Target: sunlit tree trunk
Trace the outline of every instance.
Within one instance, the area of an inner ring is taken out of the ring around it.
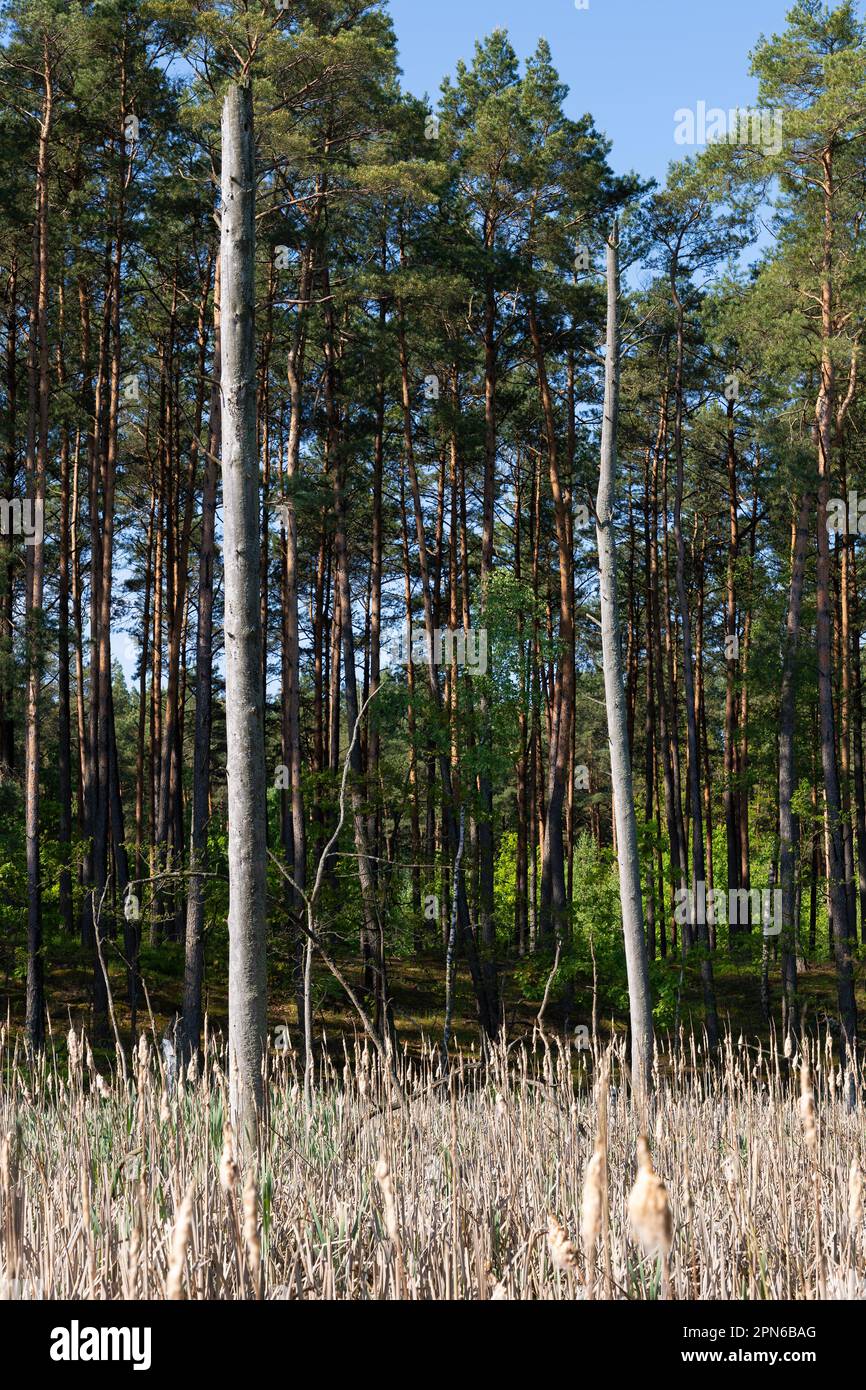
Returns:
[[[262,1059],[266,1028],[266,793],[261,668],[259,532],[254,316],[255,184],[252,92],[248,86],[231,85],[225,95],[222,114],[221,345],[222,448],[224,519],[226,701],[229,842],[229,1050],[231,1110],[242,1145],[253,1145],[262,1098]]]
[[[645,1095],[649,1087],[653,1052],[653,1033],[647,957],[644,933],[639,861],[628,734],[628,722],[617,601],[616,548],[613,523],[616,494],[616,459],[619,382],[618,286],[618,231],[615,225],[607,244],[607,322],[604,409],[601,446],[601,463],[596,509],[604,681],[615,813],[620,892],[629,991],[632,1080],[637,1095]]]

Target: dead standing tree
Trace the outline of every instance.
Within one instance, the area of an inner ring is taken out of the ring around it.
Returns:
[[[618,230],[615,224],[607,243],[607,322],[604,405],[599,483],[596,512],[604,681],[616,823],[618,864],[630,1007],[632,1076],[636,1095],[645,1097],[649,1084],[653,1051],[653,1034],[647,956],[644,933],[639,860],[628,735],[623,667],[617,606],[616,547],[613,526],[616,478],[616,450],[619,380],[618,285]]]
[[[229,1044],[231,1109],[236,1131],[245,1147],[253,1146],[262,1099],[262,1061],[266,1030],[266,798],[259,586],[259,468],[257,448],[254,312],[255,188],[253,111],[251,87],[232,84],[226,92],[222,111],[221,340],[222,454],[224,516],[226,703],[229,840]]]

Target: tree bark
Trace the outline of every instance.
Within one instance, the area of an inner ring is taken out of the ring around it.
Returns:
[[[221,343],[222,459],[224,516],[226,708],[229,839],[229,1046],[231,1111],[241,1145],[252,1149],[262,1100],[262,1059],[266,1029],[266,792],[261,667],[259,532],[254,315],[255,187],[253,109],[251,87],[231,84],[226,93],[222,109]]]
[[[702,807],[700,789],[700,763],[695,705],[691,621],[685,582],[685,551],[681,520],[684,483],[683,432],[684,396],[683,369],[684,347],[684,309],[675,284],[678,269],[676,260],[672,264],[670,281],[677,317],[677,340],[675,382],[675,440],[676,484],[674,510],[674,531],[677,555],[676,568],[676,583],[682,628],[683,654],[683,677],[687,724],[689,792],[692,827],[692,876],[693,903],[697,901],[698,884],[705,884],[706,876],[702,827]],[[696,935],[692,916],[689,912],[689,948],[697,937],[703,954],[700,963],[708,1039],[711,1047],[715,1047],[719,1038],[712,963],[709,952],[709,936],[706,921],[698,922]]]
[[[652,1014],[642,908],[640,872],[629,747],[628,724],[617,602],[616,549],[613,522],[616,493],[616,457],[619,381],[618,286],[618,230],[615,224],[607,243],[607,327],[604,407],[599,484],[596,507],[604,681],[617,835],[617,851],[630,1006],[632,1084],[638,1096],[645,1096],[649,1090],[653,1053]]]
[[[27,590],[26,594],[27,680],[25,726],[25,824],[28,912],[28,938],[26,994],[26,1032],[29,1046],[41,1050],[45,1037],[44,966],[42,955],[42,899],[40,845],[40,691],[43,661],[44,515],[42,525],[38,526],[27,552]],[[28,429],[28,493],[35,510],[44,509],[49,426],[48,263],[47,232],[48,192],[48,153],[53,113],[53,70],[47,33],[43,45],[43,102],[38,146],[34,235],[34,304],[30,326]]]
[[[836,754],[832,678],[830,571],[829,533],[827,528],[835,374],[831,340],[833,329],[832,267],[833,261],[833,170],[832,151],[828,149],[823,154],[824,191],[824,215],[821,290],[821,330],[822,350],[820,386],[816,402],[816,428],[818,451],[818,557],[816,586],[818,671],[821,757],[826,795],[828,834],[828,873],[839,1012],[846,1045],[853,1045],[858,1027],[853,978],[853,967],[848,931],[841,824],[841,802]]]
[[[729,537],[727,560],[726,605],[725,613],[726,675],[724,758],[724,802],[727,855],[727,888],[729,893],[739,887],[740,867],[739,830],[737,817],[738,801],[735,783],[737,735],[737,712],[736,683],[739,666],[736,601],[736,567],[739,545],[737,463],[734,421],[735,404],[732,398],[727,405],[727,454]],[[731,924],[729,933],[734,934],[737,928]]]
[[[215,523],[221,431],[220,367],[221,361],[221,263],[218,258],[215,270],[213,315],[214,323],[213,378],[210,399],[207,452],[202,500],[201,543],[199,558],[197,638],[196,643],[196,697],[190,842],[190,871],[185,940],[185,963],[182,1026],[187,1057],[198,1051],[202,1022],[202,999],[204,956],[204,873],[207,867],[207,836],[210,771],[210,745],[212,718],[212,690]]]
[[[789,593],[780,700],[779,773],[780,886],[782,895],[782,984],[790,1030],[798,1028],[797,995],[797,940],[799,924],[795,917],[796,893],[795,880],[799,841],[799,822],[791,807],[796,784],[795,761],[795,682],[797,649],[799,638],[802,596],[808,545],[808,524],[815,498],[807,494],[803,497],[797,522]]]

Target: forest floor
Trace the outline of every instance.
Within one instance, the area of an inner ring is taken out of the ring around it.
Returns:
[[[446,992],[441,952],[427,948],[414,954],[393,956],[388,962],[389,984],[398,1038],[411,1054],[442,1037]],[[738,942],[736,956],[721,946],[713,957],[719,1022],[736,1036],[768,1040],[771,1030],[763,1016],[760,995],[760,939],[755,937]],[[46,995],[51,1025],[61,1041],[70,1025],[90,1033],[90,1003],[92,968],[88,952],[74,939],[55,934],[47,944]],[[181,1006],[184,949],[177,943],[161,942],[158,947],[142,945],[141,966],[145,997],[140,1003],[139,1024],[151,1014],[154,1031],[161,1036],[171,1025]],[[318,963],[314,968],[314,1029],[319,1040],[324,1036],[331,1053],[342,1052],[342,1041],[362,1031],[356,1014],[334,979]],[[542,984],[528,996],[519,962],[506,966],[501,973],[507,1038],[530,1037],[537,1019],[548,965],[537,972]],[[809,962],[799,977],[800,999],[809,1025],[833,1028],[837,1008],[834,964],[825,957]],[[295,1038],[296,1018],[290,962],[277,946],[270,967],[268,1020],[270,1033],[284,1025]],[[545,1028],[554,1032],[592,1026],[592,979],[576,978],[570,1017],[566,1017],[558,989],[553,987],[545,1017]],[[24,1023],[25,987],[22,952],[13,957],[8,950],[0,952],[0,1001],[14,1033]],[[208,964],[204,1006],[212,1029],[218,1032],[227,1029],[227,952],[218,949]],[[453,1034],[457,1045],[468,1049],[480,1039],[471,984],[464,962],[458,963]],[[667,1004],[655,1024],[661,1036],[674,1029],[681,962],[677,953],[654,965],[654,997],[664,996]],[[688,1031],[702,1026],[704,1006],[696,961],[685,970],[681,986],[679,1021]],[[131,1034],[124,965],[117,959],[109,968],[117,1026],[124,1040]],[[597,1009],[598,1033],[602,1040],[625,1030],[625,1014],[600,996]],[[770,976],[771,1015],[776,1029],[781,1025],[780,963],[772,962]],[[866,972],[855,965],[858,1010],[866,1010]],[[340,962],[351,985],[360,987],[359,971],[353,961]]]

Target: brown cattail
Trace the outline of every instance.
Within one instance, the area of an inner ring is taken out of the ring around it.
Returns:
[[[826,1268],[823,1247],[823,1239],[821,1215],[821,1184],[818,1157],[817,1131],[814,1098],[808,1061],[804,1058],[801,1071],[801,1092],[799,1104],[801,1120],[805,1142],[812,1158],[814,1195],[813,1216],[815,1239],[815,1259],[817,1290],[819,1299],[826,1299]]]
[[[736,1206],[739,1193],[739,1186],[738,1182],[739,1174],[739,1169],[733,1157],[730,1154],[725,1160],[723,1167],[723,1173],[728,1194],[732,1205]]]
[[[69,1031],[67,1038],[68,1061],[70,1074],[79,1070],[82,1054],[79,1039],[73,1026]]]
[[[92,1299],[96,1297],[96,1257],[95,1244],[92,1221],[91,1198],[91,1181],[90,1160],[88,1155],[81,1166],[80,1182],[81,1186],[82,1218],[82,1225],[84,1233],[87,1255],[87,1265],[89,1296]]]
[[[138,1271],[141,1248],[141,1215],[139,1205],[135,1204],[133,1224],[129,1242],[127,1267],[128,1297],[134,1299],[136,1294]]]
[[[562,1271],[575,1271],[577,1266],[577,1248],[568,1236],[566,1229],[562,1227],[554,1215],[549,1212],[548,1221],[547,1244],[555,1268]]]
[[[808,1061],[804,1060],[801,1071],[801,1092],[799,1105],[801,1121],[805,1140],[809,1149],[814,1153],[817,1147],[817,1132],[815,1118],[814,1094],[812,1090],[810,1072]]]
[[[695,1203],[690,1180],[688,1161],[686,1159],[684,1172],[683,1200],[688,1216],[690,1223],[693,1219]]]
[[[383,1198],[386,1228],[392,1247],[394,1263],[395,1292],[398,1299],[403,1296],[404,1276],[402,1252],[397,1219],[395,1191],[388,1161],[383,1154],[376,1165],[375,1176]]]
[[[16,1209],[13,1195],[16,1181],[14,1147],[15,1135],[10,1129],[0,1139],[0,1217],[6,1227],[5,1236],[7,1276],[10,1270],[13,1278],[17,1276],[18,1256],[18,1225]]]
[[[860,1227],[863,1216],[863,1203],[862,1199],[863,1187],[862,1176],[856,1159],[852,1159],[849,1175],[849,1221],[852,1232],[856,1232]]]
[[[581,1215],[581,1235],[587,1264],[591,1262],[596,1241],[601,1231],[603,1202],[603,1187],[605,1154],[601,1144],[597,1142],[593,1153],[587,1165],[583,1189]]]
[[[173,1232],[170,1262],[165,1285],[165,1296],[167,1300],[180,1300],[183,1295],[182,1289],[183,1273],[192,1224],[192,1209],[193,1185],[189,1186],[178,1211]]]
[[[12,1130],[8,1130],[0,1139],[0,1184],[4,1193],[11,1193],[12,1187],[12,1171],[13,1149],[15,1136]]]
[[[227,1120],[223,1127],[223,1136],[224,1142],[219,1171],[220,1184],[224,1192],[228,1195],[232,1193],[237,1183],[239,1174],[238,1166],[234,1156],[234,1138],[231,1124]]]
[[[386,1159],[383,1155],[376,1164],[375,1176],[382,1194],[385,1214],[385,1225],[390,1240],[396,1247],[399,1243],[399,1236],[397,1224],[395,1193],[389,1165]]]
[[[666,1258],[670,1253],[673,1240],[673,1227],[671,1210],[667,1190],[663,1181],[654,1171],[649,1147],[645,1136],[639,1136],[637,1146],[639,1171],[628,1200],[628,1213],[632,1228],[639,1242],[647,1254],[659,1253]]]
[[[258,1228],[258,1198],[256,1182],[252,1170],[249,1170],[245,1181],[243,1195],[243,1206],[244,1218],[243,1231],[248,1264],[256,1296],[260,1298],[261,1262],[261,1243]]]
[[[84,1162],[80,1170],[80,1183],[82,1207],[82,1223],[85,1234],[89,1238],[91,1232],[90,1169],[89,1162]]]

